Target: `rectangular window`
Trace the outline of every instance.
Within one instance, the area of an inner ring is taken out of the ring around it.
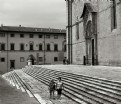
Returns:
[[[54,57],[54,62],[57,62],[58,61],[58,57]]]
[[[79,23],[77,23],[76,26],[76,35],[77,33],[76,38],[77,39],[79,39]]]
[[[25,62],[24,57],[20,57],[20,62],[24,62],[24,60]]]
[[[54,35],[54,39],[58,39],[58,35]]]
[[[5,62],[5,58],[1,58],[1,62]]]
[[[33,44],[30,44],[30,50],[33,50]]]
[[[46,38],[50,38],[50,35],[46,35]]]
[[[3,42],[1,45],[1,51],[4,51],[5,49],[5,44]]]
[[[47,51],[50,51],[50,44],[47,44]]]
[[[43,57],[39,57],[39,62],[42,62],[43,61]]]
[[[66,45],[64,45],[64,50],[66,53]]]
[[[0,33],[0,37],[5,37],[5,33]]]
[[[41,34],[37,35],[40,37],[38,38],[42,38],[42,35]]]
[[[20,34],[20,38],[24,38],[24,34]]]
[[[117,24],[116,13],[116,1],[114,0],[112,0],[111,13],[111,30],[116,29],[117,28]]]
[[[32,38],[35,36],[33,34],[29,34],[29,37]]]
[[[13,34],[10,34],[10,37],[15,37],[15,34],[11,33]]]
[[[10,50],[14,50],[14,43],[11,43],[10,46]]]
[[[24,50],[24,44],[20,44],[20,50]]]
[[[58,44],[54,44],[54,51],[58,51]]]
[[[42,50],[42,44],[39,44],[39,50]]]

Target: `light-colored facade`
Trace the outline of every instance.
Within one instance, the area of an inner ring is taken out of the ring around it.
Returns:
[[[66,39],[66,34],[65,30],[58,29],[42,28],[34,28],[18,26],[19,27],[5,26],[1,26],[0,29],[0,71],[4,73],[9,71],[13,69],[14,68],[18,69],[23,67],[26,65],[29,58],[31,55],[33,58],[33,64],[62,64],[63,58],[66,57]]]
[[[66,0],[67,8],[68,25],[67,26],[67,42],[68,46],[67,51],[67,55],[71,63],[76,64],[96,65],[98,64],[101,65],[106,65],[121,66],[121,0]]]

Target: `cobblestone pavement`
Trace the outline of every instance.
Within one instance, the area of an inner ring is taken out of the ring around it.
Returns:
[[[76,65],[42,65],[44,66],[40,65],[40,67],[44,67],[50,69],[58,70],[77,74],[85,75],[93,77],[101,78],[110,80],[121,81],[121,67],[106,66],[90,66]]]
[[[12,86],[5,80],[1,77],[1,74],[0,76],[0,104],[39,104],[39,102],[34,99],[36,98],[30,98],[28,94],[21,92],[21,90],[17,90],[16,88]]]

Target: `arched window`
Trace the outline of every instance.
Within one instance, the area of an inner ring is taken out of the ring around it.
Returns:
[[[88,21],[86,31],[86,38],[91,38],[92,32],[92,22],[90,21]]]
[[[50,51],[50,44],[47,44],[47,51]]]
[[[1,43],[1,51],[4,51],[5,49],[5,43]]]
[[[54,51],[58,51],[58,44],[54,44]]]
[[[10,45],[10,50],[14,50],[15,46],[14,42],[13,44],[12,42]]]
[[[31,43],[28,45],[30,46],[30,50],[33,50],[33,44]]]

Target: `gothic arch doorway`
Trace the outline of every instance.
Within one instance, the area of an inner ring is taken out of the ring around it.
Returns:
[[[90,19],[87,23],[86,28],[86,34],[85,38],[86,42],[86,64],[90,65],[94,65],[95,63],[95,57],[94,59],[95,55],[95,39],[92,33],[92,22]]]
[[[85,2],[83,11],[81,17],[82,19],[83,17],[84,23],[83,21],[84,26],[84,30],[85,42],[85,52],[84,61],[84,65],[98,65],[98,48],[97,41],[98,43],[97,37],[98,33],[97,35],[97,7],[93,5],[90,3],[86,3]]]

